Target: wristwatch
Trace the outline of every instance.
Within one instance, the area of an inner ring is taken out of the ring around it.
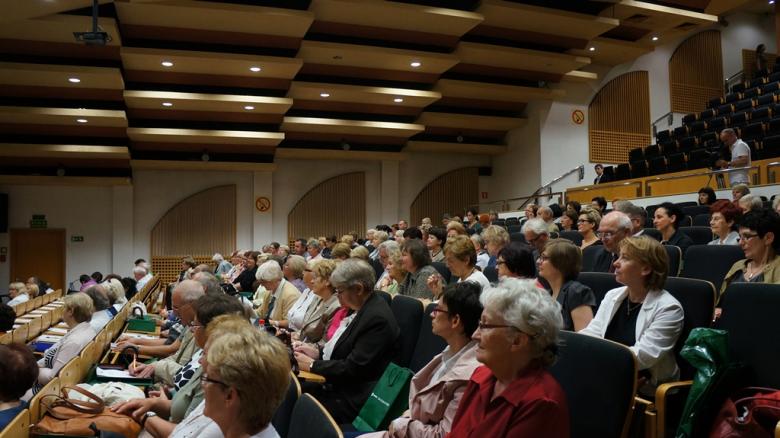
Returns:
[[[144,415],[143,419],[142,420],[141,426],[144,427],[146,422],[149,418],[156,417],[157,415],[155,412],[151,411],[147,411]]]

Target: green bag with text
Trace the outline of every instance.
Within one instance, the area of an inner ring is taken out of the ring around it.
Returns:
[[[390,363],[352,424],[356,429],[362,432],[370,432],[378,430],[385,430],[391,421],[401,415],[408,407],[409,388],[411,379],[414,375],[412,371],[394,364]]]

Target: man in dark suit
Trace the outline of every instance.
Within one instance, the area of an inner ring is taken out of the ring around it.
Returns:
[[[632,234],[632,224],[631,220],[625,213],[614,211],[605,215],[600,222],[597,234],[603,243],[595,259],[592,269],[595,272],[606,272],[613,273],[615,268],[613,264],[618,257],[621,241]]]
[[[594,180],[594,184],[598,184],[605,183],[610,181],[610,177],[608,175],[604,174],[604,170],[603,165],[599,163],[595,165],[596,178]]]
[[[323,375],[327,383],[320,385],[307,382],[302,387],[304,391],[312,394],[324,405],[337,423],[348,423],[354,420],[387,366],[397,353],[400,330],[393,314],[386,301],[374,292],[375,276],[374,269],[364,261],[356,259],[347,259],[335,269],[330,278],[335,293],[339,295],[340,302],[354,312],[344,319],[352,318],[345,329],[339,329],[321,351],[320,360],[316,360],[296,349],[295,357],[301,370]]]

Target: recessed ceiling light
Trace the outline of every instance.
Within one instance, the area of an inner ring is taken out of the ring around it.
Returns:
[[[246,105],[248,106],[244,106],[244,109],[250,111],[255,109],[255,107],[250,105]]]
[[[588,50],[592,52],[596,50],[597,49],[593,46],[590,46]]]
[[[167,107],[171,107],[174,105],[170,102],[164,102],[163,101],[162,106]]]
[[[775,4],[775,0],[769,0],[769,2],[768,2],[770,5]]]
[[[251,68],[250,66],[250,71],[255,72],[259,72],[261,71],[261,67],[256,66],[252,66]]]
[[[172,67],[174,65],[173,62],[169,61],[162,61],[161,64],[162,66],[167,67]]]
[[[321,92],[323,93],[320,93],[320,97],[325,98],[331,97],[330,96],[330,94],[325,92]]]
[[[653,41],[658,41],[659,39],[659,37],[658,36],[654,36],[650,39]]]
[[[68,81],[72,83],[79,83],[82,81],[78,78],[74,77],[70,77],[69,79],[68,77]]]
[[[404,101],[404,99],[402,98],[394,98],[393,102],[394,101],[396,103],[400,103]]]
[[[416,68],[420,67],[422,65],[421,62],[417,61],[414,61],[410,63],[410,65],[411,67]]]
[[[86,123],[89,121],[86,119],[80,118],[75,120],[77,121],[75,122],[82,123]]]

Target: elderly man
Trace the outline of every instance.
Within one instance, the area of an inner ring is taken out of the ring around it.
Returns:
[[[748,194],[741,197],[737,202],[739,206],[742,210],[743,214],[745,214],[751,211],[756,210],[763,208],[763,201],[759,196],[752,194]]]
[[[321,250],[320,243],[318,239],[310,239],[307,244],[308,261],[318,261],[323,259],[322,255],[320,254]]]
[[[195,311],[192,306],[199,298],[205,295],[204,288],[199,282],[191,280],[184,280],[174,288],[172,298],[172,309],[180,317],[181,323],[185,328],[182,335],[170,347],[176,347],[175,353],[159,361],[149,364],[140,364],[128,370],[133,375],[145,378],[154,377],[155,381],[171,386],[174,384],[174,376],[180,369],[190,361],[197,348],[192,331],[187,329],[195,319]],[[129,345],[139,346],[140,353],[145,355],[160,351],[162,347],[169,347],[164,345],[165,340],[148,340],[142,344],[142,340],[131,339],[122,337],[116,349],[122,349]]]
[[[282,270],[278,262],[274,260],[270,260],[260,265],[256,273],[256,277],[262,287],[266,289],[265,294],[262,299],[262,304],[257,312],[260,318],[275,326],[283,328],[288,328],[287,314],[290,309],[300,296],[300,291],[291,283],[284,278]]]
[[[751,166],[751,154],[749,146],[745,142],[738,138],[734,130],[730,128],[721,130],[720,137],[721,142],[729,148],[731,155],[731,161],[719,160],[715,164],[722,169],[726,168],[731,169],[749,167]],[[729,178],[731,187],[737,184],[749,184],[748,169],[730,172]]]
[[[591,271],[598,272],[605,272],[614,273],[614,268],[613,263],[617,260],[619,253],[620,242],[625,238],[632,235],[632,222],[628,215],[618,211],[614,211],[605,215],[600,222],[598,230],[598,235],[604,245],[599,247],[594,264]]]
[[[538,259],[550,237],[549,230],[545,221],[540,218],[529,219],[523,226],[521,230],[528,244],[532,246],[535,260],[539,260]]]
[[[643,236],[645,227],[647,215],[647,211],[643,208],[634,204],[629,201],[619,201],[615,206],[615,210],[621,212],[628,216],[631,222],[631,233],[633,237]]]
[[[537,213],[538,217],[542,219],[545,223],[548,229],[548,233],[557,233],[559,230],[557,226],[554,222],[554,214],[551,208],[546,206],[538,207]]]

